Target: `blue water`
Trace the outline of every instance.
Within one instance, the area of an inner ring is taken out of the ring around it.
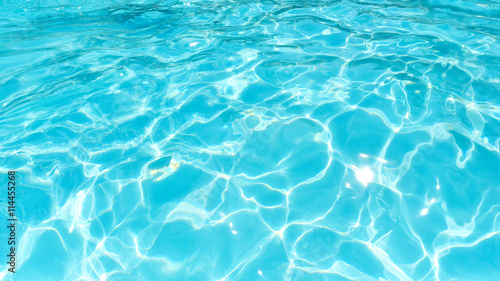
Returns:
[[[17,172],[17,273],[7,272],[7,187],[1,188],[0,280],[193,280],[271,280],[500,280],[500,1],[177,1],[40,1],[1,1],[0,12],[0,170],[3,186],[7,185],[7,171]]]

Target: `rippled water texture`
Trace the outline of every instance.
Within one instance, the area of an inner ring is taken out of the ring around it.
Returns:
[[[18,261],[16,274],[7,273],[5,225],[0,236],[0,267],[2,280],[251,280],[500,280],[500,2],[478,1],[31,1],[2,2],[0,17],[0,168],[4,184],[9,170],[17,171]],[[6,214],[6,190],[1,188],[2,214]]]

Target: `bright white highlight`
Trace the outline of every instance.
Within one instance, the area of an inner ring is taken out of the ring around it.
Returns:
[[[356,171],[356,178],[365,186],[373,180],[374,175],[370,168],[366,167]]]

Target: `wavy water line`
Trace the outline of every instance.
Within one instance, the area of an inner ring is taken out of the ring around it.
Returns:
[[[4,3],[0,23],[1,62],[0,79],[0,142],[2,171],[17,170],[24,192],[20,195],[18,273],[10,276],[2,266],[1,280],[84,280],[262,280],[380,280],[446,280],[456,278],[487,280],[498,276],[498,201],[500,155],[498,56],[499,4],[494,1],[427,2],[319,1],[113,1],[104,5],[95,1],[32,1],[15,5]],[[482,271],[466,264],[474,261]]]

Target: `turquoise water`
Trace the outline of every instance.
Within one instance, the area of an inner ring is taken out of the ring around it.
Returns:
[[[3,217],[0,236],[0,280],[226,280],[500,280],[500,1],[37,1],[31,0],[0,3],[0,173],[6,187],[8,170],[17,172],[17,273],[7,272],[7,187],[0,192]]]

